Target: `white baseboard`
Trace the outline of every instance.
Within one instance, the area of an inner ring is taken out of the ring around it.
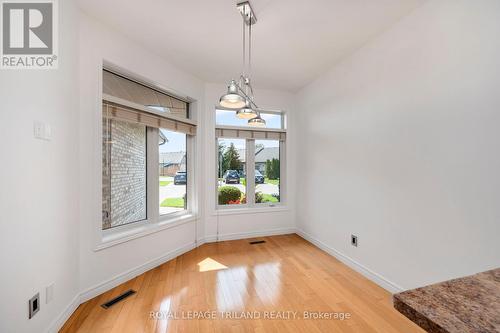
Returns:
[[[166,254],[113,277],[82,292],[74,298],[62,313],[51,324],[47,332],[51,333],[56,332],[62,327],[79,305],[121,284],[139,275],[164,263],[205,243],[220,241],[232,240],[288,234],[296,233],[319,248],[338,259],[345,264],[392,293],[401,292],[403,288],[388,280],[382,276],[365,267],[359,263],[301,230],[293,227],[279,228],[253,232],[231,233],[219,235],[213,235],[198,239],[197,243],[189,243]]]
[[[292,227],[288,227],[284,228],[278,228],[259,231],[253,232],[249,232],[231,233],[223,234],[208,236],[203,239],[203,243],[210,243],[219,241],[236,240],[250,238],[271,236],[288,234],[292,234],[296,232],[296,228]]]
[[[300,236],[324,251],[333,256],[348,266],[366,277],[388,291],[392,293],[397,293],[403,291],[404,289],[398,285],[394,283],[377,273],[369,269],[356,261],[333,248],[320,241],[316,238],[307,233],[302,230],[297,228],[296,233]]]
[[[134,268],[117,275],[80,293],[80,303],[85,302],[137,276],[162,264],[178,256],[195,248],[197,244],[193,243],[189,243],[155,259],[149,261]]]
[[[80,299],[80,295],[76,295],[71,301],[63,312],[52,322],[47,330],[48,333],[57,333],[78,307],[81,304]]]
[[[164,263],[174,258],[195,248],[197,244],[191,243],[169,252],[166,254],[127,271],[117,275],[114,277],[92,287],[80,293],[76,296],[74,298],[62,313],[52,322],[47,331],[49,333],[54,333],[58,332],[73,313],[77,309],[79,305],[113,288],[139,275]]]
[[[166,254],[127,271],[117,275],[82,292],[75,297],[61,314],[52,322],[47,331],[50,333],[57,332],[69,318],[79,305],[117,286],[139,275],[164,263],[205,243],[215,242],[218,240],[231,240],[278,235],[295,233],[295,228],[279,228],[255,232],[250,232],[226,234],[217,236],[216,235],[198,239],[197,243],[191,243],[176,249]]]

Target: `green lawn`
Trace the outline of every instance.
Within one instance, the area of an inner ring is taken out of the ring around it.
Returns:
[[[166,186],[172,183],[172,181],[160,180],[159,182],[159,186]]]
[[[184,199],[181,197],[177,198],[166,198],[165,201],[164,199],[160,205],[162,207],[168,207],[183,208],[184,206]]]
[[[279,202],[277,198],[269,194],[263,194],[263,201],[261,202],[268,202],[275,203]]]
[[[279,179],[273,179],[265,178],[265,183],[269,184],[278,185],[279,185]]]

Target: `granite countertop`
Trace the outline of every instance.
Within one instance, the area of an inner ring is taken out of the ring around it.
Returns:
[[[481,333],[500,332],[500,268],[465,277],[439,283],[399,293],[393,296],[394,305],[396,309],[428,332],[433,333]]]

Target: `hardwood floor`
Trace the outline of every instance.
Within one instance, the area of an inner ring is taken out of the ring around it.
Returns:
[[[267,243],[250,245],[248,240],[242,240],[205,244],[133,279],[81,305],[64,325],[61,332],[238,332],[396,332],[424,332],[420,328],[393,309],[390,294],[337,260],[295,234],[282,236],[262,237]],[[101,308],[101,304],[131,288],[138,292],[108,309]],[[304,319],[304,310],[308,313],[326,313],[338,317],[330,319]],[[340,320],[342,313],[351,317]],[[192,319],[188,317],[204,317],[204,319]],[[270,319],[274,315],[282,318]]]

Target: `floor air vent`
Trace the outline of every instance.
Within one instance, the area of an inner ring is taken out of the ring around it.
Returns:
[[[254,241],[250,241],[249,244],[253,245],[258,244],[266,243],[266,241],[262,240],[258,240]]]
[[[114,298],[107,302],[101,305],[103,308],[107,309],[117,303],[132,295],[136,293],[137,292],[131,289]]]

